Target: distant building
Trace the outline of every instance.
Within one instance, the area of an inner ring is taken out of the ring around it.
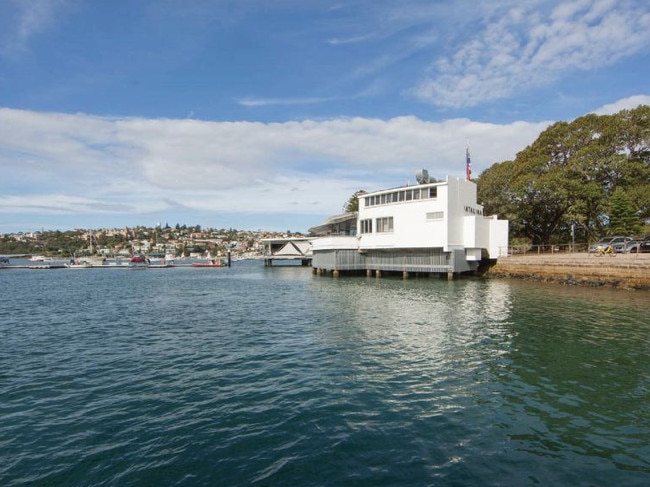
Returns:
[[[383,190],[364,194],[359,197],[359,211],[333,217],[309,231],[317,237],[312,239],[312,266],[317,272],[364,271],[369,275],[374,271],[378,276],[385,271],[402,272],[405,277],[410,273],[433,273],[451,276],[458,273],[477,271],[481,262],[507,255],[508,235],[508,220],[498,220],[496,215],[488,217],[483,214],[483,206],[477,203],[477,185],[470,181],[452,178],[439,182],[430,182],[424,170],[419,179],[421,184]]]

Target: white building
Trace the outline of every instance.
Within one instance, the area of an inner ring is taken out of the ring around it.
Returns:
[[[485,216],[482,205],[477,203],[477,188],[474,182],[454,178],[432,183],[420,174],[420,184],[367,193],[359,197],[359,212],[331,217],[324,224],[309,230],[318,236],[312,240],[312,267],[319,272],[359,271],[364,269],[369,276],[374,270],[379,275],[384,271],[399,271],[406,277],[410,272],[446,274],[450,276],[457,273],[477,271],[480,263],[506,255],[508,242],[508,221]]]

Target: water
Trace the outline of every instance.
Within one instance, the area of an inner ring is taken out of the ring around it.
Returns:
[[[577,486],[650,485],[650,414],[648,398],[650,379],[648,293],[562,287],[514,281],[382,279],[317,277],[302,268],[263,268],[259,262],[236,262],[232,269],[88,270],[1,270],[0,280],[0,485],[107,485],[413,486],[564,485]]]

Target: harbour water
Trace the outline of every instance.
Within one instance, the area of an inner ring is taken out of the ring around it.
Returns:
[[[316,277],[306,268],[264,268],[260,262],[236,262],[231,269],[176,268],[155,270],[0,270],[0,485],[140,486],[145,485],[304,486],[534,486],[650,486],[650,323],[647,293],[498,280],[381,279]]]

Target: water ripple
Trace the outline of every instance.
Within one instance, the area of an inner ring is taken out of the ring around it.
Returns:
[[[178,268],[157,272],[96,271],[74,272],[1,272],[6,295],[0,306],[0,484],[5,485],[441,485],[645,485],[650,473],[648,390],[650,373],[649,330],[645,303],[636,294],[570,290],[516,282],[320,278],[303,269],[266,269],[254,263],[210,273]]]

